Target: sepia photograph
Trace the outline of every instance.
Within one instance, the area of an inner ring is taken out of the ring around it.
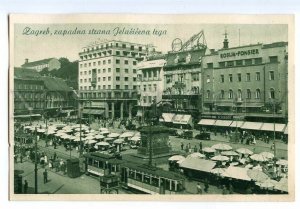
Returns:
[[[10,67],[9,72],[9,100],[10,200],[17,200],[133,200],[238,201],[294,201],[294,90],[293,86],[294,66],[294,27],[293,16],[259,15],[81,15],[23,15],[11,14],[9,18]]]

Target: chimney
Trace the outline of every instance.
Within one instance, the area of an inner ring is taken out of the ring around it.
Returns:
[[[25,64],[26,64],[30,61],[29,60],[27,57],[25,60]]]
[[[228,35],[226,31],[226,29],[224,34],[222,35],[226,36],[224,38],[223,45],[223,49],[228,49],[229,48],[229,44],[227,36]]]

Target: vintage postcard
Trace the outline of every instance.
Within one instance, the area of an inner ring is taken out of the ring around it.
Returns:
[[[10,175],[10,200],[134,200],[191,201],[293,201],[295,194],[294,159],[294,17],[287,15],[108,15],[87,14],[65,15],[32,15],[10,14],[9,21],[10,67],[9,71]]]

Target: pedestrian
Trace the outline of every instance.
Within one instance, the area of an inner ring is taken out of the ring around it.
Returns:
[[[194,148],[194,152],[197,152],[197,146],[195,144]]]
[[[205,179],[204,186],[204,190],[207,194],[208,192],[209,187],[208,180],[209,179]]]
[[[199,143],[200,152],[202,152],[202,142]]]
[[[231,183],[229,183],[229,194],[233,194],[233,187]]]
[[[189,148],[187,143],[185,150],[187,154],[189,152]]]
[[[200,183],[197,183],[197,194],[202,194],[203,193],[202,190]]]
[[[181,143],[181,149],[183,152],[184,149],[184,145],[182,141]]]
[[[48,182],[48,173],[46,168],[45,171],[43,173],[44,180],[44,184]]]
[[[23,193],[26,194],[27,194],[28,190],[28,183],[26,179],[24,182],[24,184]]]
[[[55,161],[57,157],[56,151],[55,153],[54,151],[53,160]]]
[[[224,195],[228,194],[228,192],[224,184],[222,187],[222,194]]]

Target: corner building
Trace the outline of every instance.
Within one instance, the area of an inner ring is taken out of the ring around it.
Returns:
[[[79,74],[78,78],[80,98],[80,110],[82,114],[99,118],[121,118],[126,117],[130,118],[134,115],[136,115],[137,95],[137,62],[143,59],[147,51],[147,47],[144,45],[133,43],[117,41],[108,41],[106,42],[96,42],[83,48],[79,54],[80,58],[79,65]]]
[[[211,54],[203,57],[202,71],[203,97],[203,111],[202,118],[217,118],[222,116],[222,119],[232,119],[236,115],[246,121],[274,122],[287,123],[288,111],[288,52],[288,42],[277,42],[270,44],[259,44],[229,48],[225,44],[223,49],[216,51],[212,51]]]

